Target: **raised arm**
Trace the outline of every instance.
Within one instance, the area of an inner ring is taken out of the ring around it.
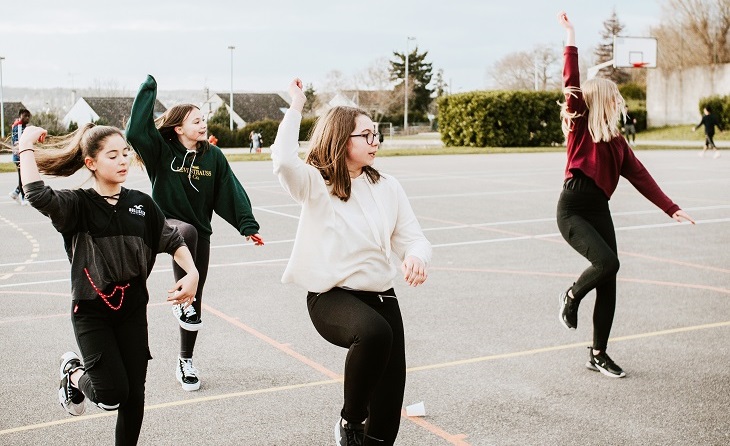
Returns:
[[[141,85],[134,101],[127,125],[126,132],[126,137],[136,152],[141,157],[148,169],[154,169],[157,165],[160,159],[160,153],[164,145],[164,140],[155,126],[154,119],[154,108],[156,101],[156,97],[157,85],[155,79],[149,74],[146,79]]]
[[[45,138],[47,134],[46,130],[40,127],[28,126],[22,134],[18,143],[18,151],[20,158],[21,168],[20,174],[23,185],[42,180],[37,167],[34,152],[36,142],[42,142]]]
[[[562,11],[558,14],[558,20],[561,25],[566,29],[566,39],[565,46],[576,46],[575,41],[575,31],[573,25],[568,18],[566,12]]]
[[[31,205],[50,218],[55,228],[60,232],[66,232],[75,227],[78,215],[77,196],[71,191],[55,191],[49,187],[44,185],[38,169],[35,157],[35,143],[43,141],[47,133],[45,129],[39,127],[29,126],[24,131],[19,141],[19,152],[21,168],[21,177],[25,194]]]
[[[280,182],[286,191],[297,201],[301,203],[309,196],[315,181],[321,181],[321,176],[317,170],[311,166],[306,165],[299,157],[299,146],[298,142],[303,106],[306,101],[302,88],[302,80],[295,79],[290,83],[288,91],[292,99],[291,105],[280,125],[274,143],[271,147],[274,172],[279,178]]]

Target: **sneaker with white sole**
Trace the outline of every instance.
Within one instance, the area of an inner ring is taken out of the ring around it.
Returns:
[[[720,152],[716,150],[713,156],[714,159],[716,159],[720,157],[721,156]]]
[[[13,200],[17,200],[19,193],[17,189],[9,193],[9,197]]]
[[[334,429],[335,443],[336,446],[359,446],[363,445],[364,439],[364,425],[360,423],[352,423],[348,422],[343,419],[337,421]]]
[[[202,325],[202,321],[196,311],[192,304],[185,307],[181,304],[171,306],[173,313],[182,328],[188,331],[198,331]]]
[[[600,352],[594,355],[593,350],[590,346],[589,349],[589,361],[585,364],[588,369],[593,371],[597,371],[607,376],[614,378],[621,378],[626,376],[625,372],[609,357],[605,351]]]
[[[83,393],[72,384],[70,375],[79,369],[83,369],[80,359],[74,352],[68,351],[61,358],[59,372],[61,379],[58,392],[59,401],[62,407],[70,414],[76,416],[82,415],[85,411],[85,397]]]
[[[559,295],[559,316],[561,324],[566,328],[574,330],[577,328],[578,318],[578,310],[580,302],[579,300],[570,297],[568,293],[570,288]]]
[[[178,362],[176,370],[176,376],[181,385],[183,390],[188,391],[197,391],[200,387],[200,381],[198,377],[198,370],[192,365],[192,358],[182,358],[178,357]]]

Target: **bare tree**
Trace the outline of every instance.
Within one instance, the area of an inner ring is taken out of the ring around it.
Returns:
[[[133,96],[133,93],[120,84],[118,80],[114,79],[109,79],[103,81],[97,78],[93,82],[93,86],[88,90],[90,96],[101,97],[128,97]]]
[[[679,68],[688,66],[709,64],[730,63],[730,47],[729,43],[730,21],[730,0],[666,0],[661,25],[653,30],[653,34],[659,39],[659,65],[666,68]]]
[[[378,121],[398,104],[402,103],[404,99],[402,92],[399,93],[394,91],[390,73],[390,62],[385,57],[374,60],[367,68],[355,75],[355,80],[358,87],[357,92],[359,105],[369,112],[374,121]]]
[[[561,84],[559,61],[559,56],[553,48],[545,45],[535,46],[532,51],[526,51],[511,53],[496,62],[488,73],[497,88],[512,90],[535,90],[536,74],[538,88],[542,90],[559,88]]]

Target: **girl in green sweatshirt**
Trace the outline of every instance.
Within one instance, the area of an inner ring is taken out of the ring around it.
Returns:
[[[152,184],[152,196],[164,213],[170,224],[177,227],[193,255],[199,274],[199,282],[194,303],[186,308],[180,305],[173,307],[173,311],[180,324],[181,346],[175,374],[185,391],[199,390],[200,382],[197,371],[192,364],[192,357],[198,329],[201,325],[201,313],[202,293],[207,274],[210,250],[211,222],[213,211],[237,229],[248,240],[253,240],[256,245],[264,245],[258,233],[259,225],[253,216],[249,198],[220,149],[207,141],[207,126],[199,108],[191,104],[176,105],[155,120],[154,113],[157,85],[155,79],[150,75],[141,86],[133,105],[126,131],[126,137],[145,165]],[[185,272],[173,261],[173,269],[176,278]]]

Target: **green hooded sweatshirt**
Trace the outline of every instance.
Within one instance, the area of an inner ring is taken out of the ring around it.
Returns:
[[[259,225],[253,216],[250,201],[244,189],[232,171],[226,158],[218,147],[206,143],[208,149],[189,153],[177,138],[166,140],[156,128],[153,115],[157,86],[155,79],[149,74],[146,81],[141,85],[131,111],[126,131],[126,137],[143,161],[152,184],[152,196],[167,218],[177,219],[190,224],[196,228],[200,237],[209,241],[212,233],[211,220],[213,211],[246,236],[258,233]]]

